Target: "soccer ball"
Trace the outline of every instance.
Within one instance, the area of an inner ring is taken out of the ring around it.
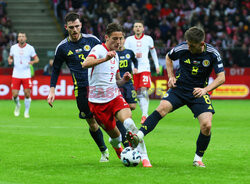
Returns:
[[[141,159],[141,153],[136,149],[134,149],[130,147],[126,147],[121,153],[121,160],[123,164],[127,167],[132,167],[136,166],[140,163]]]

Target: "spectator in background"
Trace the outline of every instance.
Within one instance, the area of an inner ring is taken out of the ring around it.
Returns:
[[[71,10],[78,11],[82,11],[81,13],[87,23],[88,29],[85,29],[98,36],[102,41],[104,37],[103,31],[107,24],[111,22],[118,22],[125,27],[126,35],[132,35],[132,31],[128,28],[132,25],[130,23],[136,20],[144,20],[145,24],[145,33],[152,36],[155,40],[157,46],[166,44],[170,46],[166,49],[169,51],[173,45],[180,43],[184,40],[177,38],[181,37],[181,32],[184,33],[189,27],[201,24],[204,28],[207,34],[210,43],[218,46],[222,43],[226,41],[225,39],[233,40],[233,43],[224,48],[223,57],[231,55],[235,46],[241,48],[245,42],[241,40],[246,40],[249,34],[250,10],[249,0],[214,0],[210,1],[206,0],[190,0],[168,1],[162,1],[158,0],[154,1],[146,0],[138,0],[134,1],[128,0],[120,1],[122,0],[111,1],[111,4],[106,0],[99,4],[100,0],[84,1],[78,1],[79,5],[84,6],[81,10],[74,5],[76,0],[58,0],[62,7],[61,12]],[[232,63],[225,62],[226,66],[232,66]],[[243,63],[247,63],[247,58],[243,58]],[[233,59],[233,63],[237,65],[237,60]],[[172,38],[172,33],[175,37],[177,33],[177,37]],[[227,36],[222,37],[223,33]],[[246,47],[250,46],[247,42]],[[160,34],[159,32],[158,28],[160,28]],[[241,43],[237,44],[239,40]],[[214,28],[214,22],[216,25]]]
[[[50,76],[52,73],[53,68],[53,64],[54,60],[52,59],[50,59],[48,64],[46,64],[44,68],[43,75],[45,75]]]
[[[2,59],[3,67],[8,67],[8,52],[6,47],[3,47],[2,54]]]

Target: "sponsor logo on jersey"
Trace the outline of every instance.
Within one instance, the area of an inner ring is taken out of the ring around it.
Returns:
[[[68,56],[72,55],[73,53],[70,49],[67,55]]]
[[[80,47],[80,49],[76,49],[75,51],[77,54],[83,51],[82,50]]]
[[[210,65],[210,61],[208,60],[203,60],[202,63],[204,67],[208,67]]]
[[[85,51],[90,51],[91,47],[89,45],[85,45],[84,48]]]
[[[128,59],[130,59],[131,55],[130,57],[130,54],[126,54],[125,58],[126,57]]]
[[[124,56],[120,56],[120,59],[124,59],[125,57]]]

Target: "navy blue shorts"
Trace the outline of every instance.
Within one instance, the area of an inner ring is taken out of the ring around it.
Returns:
[[[79,110],[79,118],[84,119],[88,119],[93,117],[93,114],[92,114],[88,105],[88,92],[87,87],[83,87],[79,88],[75,88],[75,90],[74,90],[77,103],[77,106]]]
[[[199,116],[201,113],[206,112],[210,112],[214,114],[215,112],[211,102],[210,97],[208,94],[203,96],[199,98],[195,98],[191,91],[184,90],[179,88],[172,88],[166,93],[162,99],[162,100],[166,100],[170,102],[171,103],[173,107],[173,111],[183,106],[183,105],[187,105],[191,110],[193,113],[195,118]]]
[[[123,97],[126,101],[126,102],[130,104],[131,103],[136,103],[137,101],[137,94],[134,88],[132,83],[128,83],[124,85],[120,88],[121,94],[122,92]]]

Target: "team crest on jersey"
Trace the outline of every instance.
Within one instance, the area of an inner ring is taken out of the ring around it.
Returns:
[[[89,45],[85,45],[84,48],[85,51],[90,51],[91,47]]]
[[[130,57],[130,54],[126,54],[125,58],[126,57],[128,59],[130,59],[131,55]]]
[[[208,67],[210,65],[210,61],[208,60],[203,60],[202,63],[204,67]]]
[[[170,95],[167,93],[165,93],[163,97],[164,98],[168,97]]]
[[[83,51],[82,50],[80,47],[80,49],[76,49],[75,51],[77,54]]]

